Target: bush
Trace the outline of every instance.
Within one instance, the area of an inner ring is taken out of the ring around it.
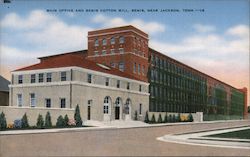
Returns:
[[[174,113],[173,115],[172,122],[176,122],[176,117]]]
[[[66,124],[69,126],[76,126],[76,121],[73,119],[69,119],[68,123]]]
[[[9,129],[13,129],[14,128],[14,124],[12,123],[10,124],[8,124],[7,127]]]
[[[158,123],[162,123],[162,117],[160,113],[159,115],[157,123],[158,121]]]
[[[181,122],[181,117],[179,112],[176,118],[176,122]]]
[[[173,122],[173,119],[171,113],[168,117],[168,122],[171,122],[169,123]]]
[[[28,118],[27,117],[26,113],[25,113],[22,118],[21,120],[22,126],[22,128],[29,128]]]
[[[77,104],[75,111],[74,118],[76,122],[76,126],[78,127],[82,127],[82,120],[80,114],[79,104],[78,106]]]
[[[166,112],[164,119],[164,123],[167,123],[168,121],[168,114]]]
[[[64,120],[65,126],[68,126],[68,123],[69,119],[67,114],[64,116]]]
[[[7,124],[5,116],[6,115],[2,112],[0,115],[0,130],[5,130],[7,128]]]
[[[193,117],[191,113],[189,113],[188,117],[188,121],[191,122],[193,122]]]
[[[150,122],[152,123],[156,123],[154,114],[153,114]]]
[[[45,128],[51,128],[52,126],[51,118],[50,113],[51,112],[47,112],[46,114],[45,121]]]
[[[146,111],[145,120],[144,121],[145,123],[149,123],[148,111]]]
[[[56,126],[60,128],[65,127],[65,123],[64,118],[60,115],[57,119],[57,121]]]
[[[37,128],[41,128],[39,129],[44,128],[44,120],[42,116],[42,115],[39,114],[37,119],[37,123],[36,124]]]
[[[135,114],[134,120],[138,120],[138,114],[136,109]]]
[[[18,119],[14,120],[14,128],[22,128],[22,120],[21,119]]]

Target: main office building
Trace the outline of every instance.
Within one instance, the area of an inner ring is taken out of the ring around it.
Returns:
[[[40,63],[19,69],[12,72],[12,79],[10,87],[10,106],[30,107],[35,108],[74,108],[78,104],[81,110],[83,119],[90,120],[108,121],[121,119],[125,120],[134,119],[135,112],[137,112],[140,120],[144,119],[146,111],[160,113],[164,112],[173,113],[188,113],[203,112],[204,120],[229,119],[241,119],[246,116],[247,98],[247,88],[237,89],[223,82],[201,72],[163,54],[153,49],[148,47],[148,35],[144,32],[130,25],[121,27],[98,30],[88,32],[88,50],[84,50],[42,57],[40,58]]]

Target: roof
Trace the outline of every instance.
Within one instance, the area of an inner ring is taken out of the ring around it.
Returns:
[[[8,92],[9,91],[9,87],[8,86],[10,83],[10,81],[9,81],[0,75],[0,91],[3,91]]]
[[[146,82],[127,73],[120,71],[119,70],[105,65],[105,67],[109,67],[108,68],[104,68],[104,66],[100,66],[100,64],[93,61],[88,60],[83,57],[75,55],[71,53],[66,53],[68,54],[54,56],[46,59],[47,60],[41,60],[41,62],[40,63],[29,66],[15,70],[16,71],[25,71],[30,70],[47,69],[64,67],[70,67],[75,66],[83,68],[101,72],[110,74],[131,79]]]
[[[81,50],[69,52],[67,52],[59,54],[52,55],[48,56],[39,57],[37,58],[43,60],[53,57],[57,57],[61,55],[70,54],[76,55],[79,56],[86,57],[87,55],[88,50],[84,49],[86,50]]]

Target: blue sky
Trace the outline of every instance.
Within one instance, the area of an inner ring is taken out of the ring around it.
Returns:
[[[87,48],[87,32],[91,30],[131,24],[148,33],[150,39],[149,46],[169,56],[187,64],[199,70],[215,77],[236,87],[240,88],[244,86],[249,87],[249,0],[211,0],[207,1],[189,0],[166,0],[146,0],[142,1],[138,0],[109,0],[103,1],[97,0],[79,1],[75,0],[70,2],[66,0],[57,1],[41,0],[13,0],[8,4],[3,4],[1,0],[0,11],[0,38],[0,59],[1,63],[0,74],[9,79],[11,71],[17,68],[38,62],[37,57]],[[75,12],[76,9],[117,9],[127,9],[129,12]],[[161,9],[177,9],[181,12],[160,12]],[[204,9],[204,12],[200,11],[184,12],[183,9]],[[59,12],[60,9],[73,9],[74,12]],[[144,9],[146,12],[132,12],[131,9]],[[148,9],[158,9],[158,12],[147,12]],[[47,9],[57,9],[57,12],[47,12]]]

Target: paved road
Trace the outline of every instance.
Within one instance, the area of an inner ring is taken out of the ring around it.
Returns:
[[[123,129],[101,130],[82,131],[55,133],[36,134],[16,135],[4,135],[0,136],[0,156],[86,156],[159,156],[169,156],[167,155],[176,156],[195,156],[193,155],[202,156],[250,156],[250,150],[244,149],[219,148],[213,147],[197,146],[169,143],[156,140],[156,137],[162,136],[166,134],[180,133],[227,127],[234,127],[244,125],[250,125],[250,121],[244,121],[240,122],[229,122],[223,123],[201,124],[189,125],[167,126],[161,127],[141,128]]]

